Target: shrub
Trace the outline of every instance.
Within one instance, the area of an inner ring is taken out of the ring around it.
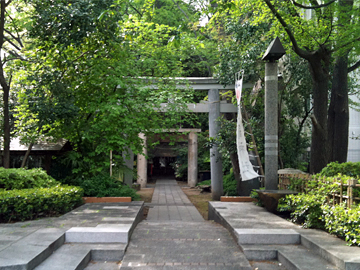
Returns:
[[[209,179],[210,180],[205,180],[198,183],[197,186],[206,185],[211,185],[211,180]]]
[[[103,174],[98,175],[81,181],[77,179],[77,181],[84,191],[84,195],[90,197],[130,197],[134,200],[140,199],[140,197],[135,190],[124,184],[118,180],[107,175]]]
[[[334,177],[338,175],[338,174],[345,175],[352,177],[360,178],[360,162],[347,162],[339,164],[338,162],[331,162],[325,168],[324,167],[320,173],[320,175],[330,177]]]
[[[237,190],[237,183],[234,176],[234,174],[232,171],[227,175],[223,176],[223,190],[225,195],[228,196],[236,196],[238,195]]]
[[[83,193],[81,188],[72,186],[56,186],[49,188],[14,190],[4,191],[0,192],[0,221],[4,222],[15,221],[21,221],[34,219],[46,216],[56,216],[67,212],[82,204],[82,199]]]
[[[45,172],[45,171],[39,168],[29,169],[31,170],[21,169],[6,169],[2,167],[0,169],[0,188],[7,190],[18,189],[39,188],[52,187],[58,185],[59,183]]]
[[[355,207],[351,209],[345,209],[345,205],[339,205],[333,206],[326,205],[322,206],[323,214],[323,218],[325,225],[326,230],[330,233],[338,236],[346,240],[349,244],[354,245],[360,246],[360,206]]]
[[[291,212],[292,221],[301,224],[305,228],[313,228],[324,229],[324,224],[322,217],[323,212],[321,207],[326,201],[326,196],[321,195],[317,194],[299,194],[297,195],[288,195],[286,198],[287,203]]]

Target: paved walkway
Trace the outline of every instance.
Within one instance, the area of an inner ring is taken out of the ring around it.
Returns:
[[[134,269],[138,270],[165,269],[227,269],[231,270],[240,269],[248,270],[253,269],[227,230],[219,224],[213,222],[205,221],[177,184],[175,180],[157,180],[151,204],[147,219],[141,222],[134,231],[130,243],[126,252],[120,269],[125,270]]]

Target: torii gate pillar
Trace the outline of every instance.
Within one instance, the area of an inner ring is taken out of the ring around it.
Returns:
[[[212,198],[214,200],[220,200],[220,198],[223,194],[223,186],[222,165],[221,156],[216,145],[213,145],[210,151],[210,158],[211,176]],[[209,109],[209,137],[216,138],[220,129],[220,124],[217,120],[219,119],[220,115],[220,104],[219,89],[211,89],[208,91]]]
[[[145,134],[141,133],[140,132],[139,136],[142,140],[143,138],[143,154],[138,154],[137,161],[137,172],[138,176],[137,179],[137,183],[140,184],[141,188],[145,188],[147,184],[147,160],[145,155],[147,155],[146,138]]]
[[[188,143],[188,183],[189,187],[195,187],[197,183],[198,167],[198,137],[197,133],[193,132],[189,132]]]

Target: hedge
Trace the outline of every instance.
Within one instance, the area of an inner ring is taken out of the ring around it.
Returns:
[[[73,186],[56,186],[50,188],[30,189],[3,191],[0,192],[0,222],[20,221],[36,219],[36,218],[50,216],[57,216],[67,212],[82,204],[83,191],[81,188]]]
[[[297,195],[289,195],[279,201],[279,206],[278,210],[290,211],[290,214],[292,221],[300,224],[306,228],[315,228],[324,230],[345,240],[351,245],[355,245],[360,246],[360,205],[352,205],[351,209],[346,209],[346,204],[332,205],[331,194],[339,190],[340,186],[336,183],[340,181],[346,183],[350,176],[345,176],[337,175],[337,177],[329,177],[321,178],[319,182],[315,177],[307,183],[307,187],[304,192]]]
[[[320,175],[330,177],[334,177],[340,174],[342,175],[346,175],[351,177],[360,178],[360,162],[344,162],[346,163],[330,162],[325,168],[324,167],[320,173]]]
[[[91,197],[131,197],[133,201],[141,198],[136,192],[136,191],[127,185],[116,179],[105,174],[98,174],[98,175],[84,179],[75,179],[73,183],[77,183],[84,191],[84,196]]]
[[[15,189],[41,188],[51,187],[59,185],[60,183],[50,176],[41,168],[36,168],[28,170],[24,169],[6,169],[0,166],[0,189],[12,190]]]

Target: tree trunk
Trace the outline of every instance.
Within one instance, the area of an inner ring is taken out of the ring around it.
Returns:
[[[318,173],[328,164],[328,151],[327,128],[327,117],[329,74],[329,63],[330,53],[327,53],[325,48],[322,51],[318,52],[308,59],[309,63],[309,66],[313,84],[313,103],[314,113],[311,118],[313,126],[312,133],[311,149],[310,168],[310,173]]]
[[[328,112],[328,129],[329,151],[329,162],[336,161],[341,163],[347,161],[349,130],[349,115],[348,92],[348,60],[349,50],[343,54],[337,57],[335,63],[333,75],[330,104]],[[354,1],[352,0],[339,0],[339,25],[342,27],[349,24],[352,16],[343,16],[353,9]]]
[[[4,168],[10,168],[10,127],[9,104],[9,100],[10,86],[7,82],[5,78],[5,73],[3,69],[3,64],[2,57],[0,54],[0,84],[3,90],[3,119],[4,123],[3,125],[4,131],[3,140],[4,138],[3,164]],[[5,22],[6,4],[6,0],[1,0],[0,3],[0,49],[2,49],[4,44]]]
[[[8,86],[4,87],[3,85],[3,117],[4,125],[3,123],[4,133],[3,137],[4,141],[3,160],[3,164],[4,168],[9,168],[10,166],[10,126],[9,105],[9,94],[10,90]]]
[[[21,168],[25,168],[27,160],[29,156],[31,151],[34,144],[35,143],[30,143],[30,145],[28,147],[27,152],[26,152],[23,160],[21,166]]]
[[[235,179],[237,184],[237,194],[240,194],[241,188],[241,181],[242,181],[240,173],[239,162],[237,153],[231,153],[230,156],[230,158],[234,174]]]
[[[328,118],[329,162],[336,161],[340,163],[346,162],[347,158],[348,148],[349,126],[349,115],[348,92],[347,74],[348,58],[347,54],[337,58],[334,69],[330,104],[328,112]]]

